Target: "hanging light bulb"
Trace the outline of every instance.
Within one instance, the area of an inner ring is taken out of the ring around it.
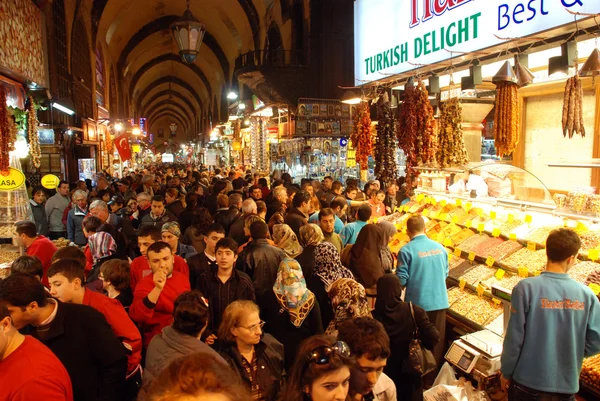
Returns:
[[[27,157],[29,153],[29,145],[26,140],[24,135],[20,134],[24,131],[19,131],[19,135],[17,135],[17,138],[14,144],[14,150],[10,152],[10,154],[15,156],[20,159]]]

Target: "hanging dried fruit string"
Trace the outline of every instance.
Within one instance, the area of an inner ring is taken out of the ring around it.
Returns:
[[[518,85],[512,82],[497,82],[497,91],[495,101],[495,126],[494,135],[496,152],[499,157],[512,154],[516,148],[519,141],[519,118]]]
[[[387,94],[380,98],[377,104],[378,114],[377,135],[374,155],[375,157],[375,176],[384,183],[388,183],[395,181],[397,173],[396,154],[397,141],[396,140],[396,121],[394,113],[387,98]]]
[[[441,168],[458,166],[467,164],[469,160],[464,141],[461,122],[462,108],[457,98],[453,98],[441,104],[440,116],[438,124],[439,129],[438,134],[438,143],[437,160]]]
[[[8,170],[10,163],[10,159],[9,152],[14,150],[14,143],[16,139],[16,127],[14,121],[6,103],[7,101],[6,93],[4,87],[0,84],[0,173]]]
[[[359,163],[361,171],[365,171],[368,170],[368,158],[373,152],[373,145],[371,131],[371,122],[369,105],[365,102],[361,106],[357,107],[357,114],[354,119],[354,128],[351,137],[352,145],[356,150],[356,162]]]
[[[30,154],[32,162],[35,168],[39,168],[41,164],[41,151],[38,134],[37,132],[38,128],[38,124],[37,113],[34,102],[32,97],[28,97],[28,108],[27,123],[28,139],[30,147]]]
[[[419,173],[414,168],[423,164],[433,164],[436,162],[437,138],[435,131],[435,122],[433,109],[429,101],[428,91],[421,80],[416,87],[411,80],[405,85],[404,103],[402,105],[398,126],[398,145],[404,152],[406,156],[406,183],[409,188],[416,186],[416,179]]]

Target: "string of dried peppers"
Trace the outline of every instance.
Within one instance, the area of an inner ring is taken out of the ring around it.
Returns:
[[[374,155],[375,157],[375,176],[385,183],[393,182],[396,178],[397,167],[396,160],[396,119],[393,111],[390,107],[390,104],[386,97],[380,99],[377,105],[378,113],[377,135]]]
[[[28,100],[27,119],[27,123],[28,139],[30,147],[30,154],[32,162],[35,168],[39,168],[41,164],[41,151],[38,134],[38,124],[37,113],[34,102],[32,97],[29,97]]]
[[[462,108],[458,98],[453,98],[441,104],[440,111],[438,138],[438,150],[436,156],[438,162],[441,168],[453,167],[467,164],[469,161],[468,154],[465,145],[463,136],[461,120],[462,116]]]
[[[415,86],[409,81],[405,87],[405,93],[398,125],[398,142],[399,146],[404,152],[406,156],[406,182],[409,187],[415,187],[418,173],[414,168],[423,164],[436,164],[437,136],[435,132],[435,122],[433,108],[429,100],[428,92],[423,82],[419,79],[419,83]]]
[[[356,150],[356,162],[360,165],[360,169],[366,171],[368,168],[368,158],[373,152],[373,144],[371,132],[371,124],[370,111],[368,103],[363,103],[357,107],[357,112],[354,118],[354,122],[353,131],[351,137],[352,145]]]
[[[496,152],[499,157],[512,154],[516,148],[519,141],[519,113],[518,86],[515,82],[497,82],[497,89],[495,101],[495,126],[494,135]]]
[[[583,91],[581,79],[577,74],[567,80],[564,93],[563,109],[562,114],[562,120],[563,136],[566,137],[568,133],[569,138],[572,138],[574,134],[578,134],[585,138],[585,130],[583,118]]]
[[[10,159],[9,152],[14,150],[14,144],[16,140],[16,127],[14,121],[6,103],[7,99],[5,89],[0,84],[0,173],[8,170],[10,163]]]

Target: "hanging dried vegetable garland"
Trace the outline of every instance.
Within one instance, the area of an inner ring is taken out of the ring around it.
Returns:
[[[10,158],[9,154],[14,148],[14,144],[16,140],[16,126],[6,103],[7,99],[4,87],[0,84],[0,172],[7,171],[10,165]]]
[[[585,138],[585,130],[583,118],[583,93],[582,82],[579,76],[575,75],[567,80],[564,93],[562,120],[563,136],[566,137],[568,133],[569,138],[572,138],[574,134],[578,134]]]
[[[410,79],[405,86],[404,102],[402,107],[398,125],[398,145],[404,152],[406,156],[406,182],[409,187],[416,187],[416,178],[419,174],[414,168],[423,164],[433,164],[436,162],[437,140],[437,136],[435,132],[435,122],[433,109],[429,101],[428,91],[421,80],[416,87]]]
[[[356,162],[360,165],[360,169],[364,171],[368,170],[368,158],[373,152],[373,146],[371,130],[371,124],[370,111],[368,103],[363,103],[362,105],[357,107],[357,113],[354,119],[354,127],[351,137],[352,145],[356,150]]]
[[[28,110],[27,123],[28,139],[30,147],[30,153],[32,162],[35,168],[39,168],[41,164],[41,151],[38,134],[37,132],[38,128],[38,124],[37,113],[34,102],[32,97],[28,97]]]
[[[378,122],[376,131],[377,135],[374,155],[375,157],[375,176],[385,183],[395,181],[397,173],[396,156],[396,119],[386,95],[386,96],[379,101],[377,105],[378,109]]]
[[[519,141],[519,117],[518,84],[511,82],[499,82],[497,85],[497,91],[495,101],[495,126],[494,135],[496,152],[499,157],[512,154],[516,148]]]
[[[439,123],[438,140],[438,149],[436,157],[441,168],[453,167],[467,164],[469,160],[464,141],[461,122],[462,116],[462,108],[457,98],[453,98],[441,104]]]

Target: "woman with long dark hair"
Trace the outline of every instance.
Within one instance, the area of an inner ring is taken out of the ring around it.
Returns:
[[[336,342],[333,338],[321,335],[317,335],[304,340],[299,348],[295,362],[289,372],[288,379],[280,400],[291,401],[346,401],[350,399],[348,395],[350,378],[350,370],[353,364],[349,348],[344,342]]]

